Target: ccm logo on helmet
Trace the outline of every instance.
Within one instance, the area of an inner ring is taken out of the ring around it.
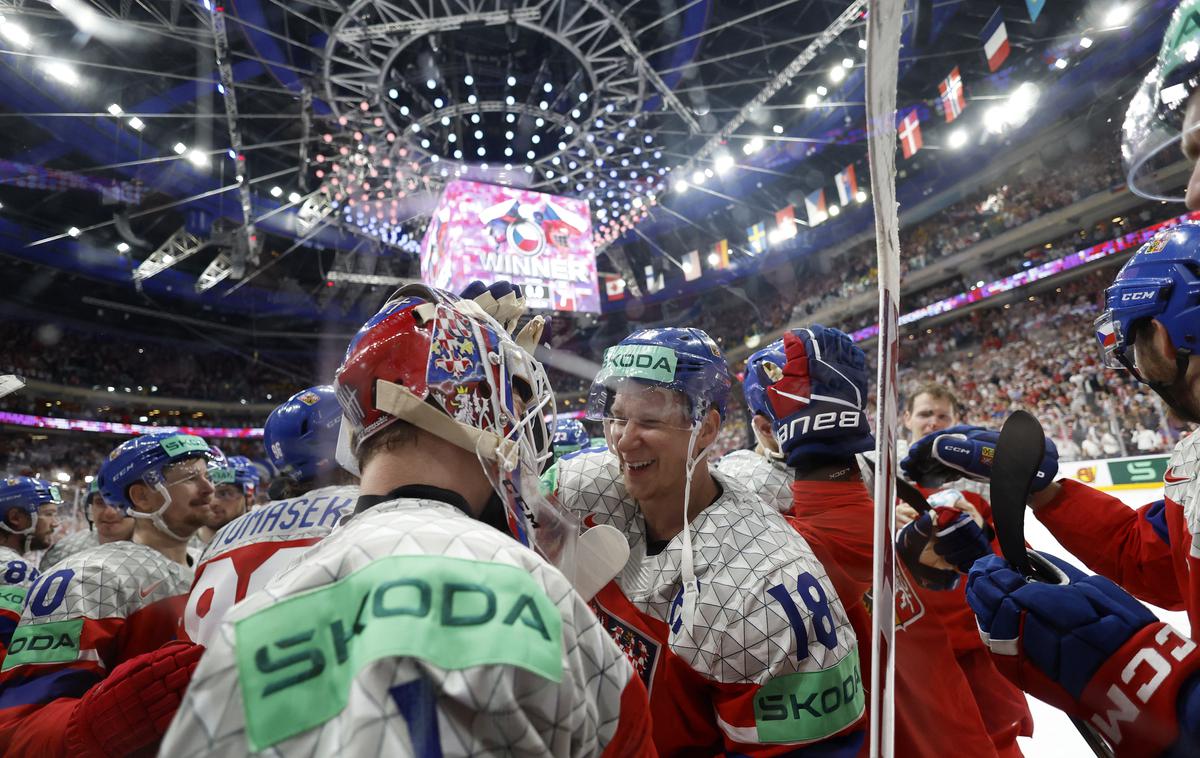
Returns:
[[[1156,293],[1153,291],[1141,291],[1139,292],[1131,292],[1123,293],[1120,299],[1121,302],[1136,302],[1154,299]]]

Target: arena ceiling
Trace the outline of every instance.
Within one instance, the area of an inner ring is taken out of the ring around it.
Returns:
[[[209,0],[58,0],[0,3],[0,113],[7,137],[0,165],[0,248],[12,266],[3,288],[10,301],[85,315],[103,301],[275,325],[318,319],[347,326],[360,321],[394,279],[415,276],[417,243],[442,185],[462,175],[588,199],[603,270],[638,270],[678,251],[744,235],[745,227],[792,203],[852,163],[864,166],[864,3],[823,0],[556,0],[501,2],[466,0],[243,0],[215,5]],[[898,104],[922,109],[928,153],[907,168],[902,182],[948,181],[1003,155],[1023,124],[988,128],[1022,84],[1033,83],[1044,95],[1035,109],[1042,124],[1116,101],[1148,66],[1171,3],[1048,3],[1034,23],[1024,1],[937,0],[914,3],[906,15]],[[958,66],[971,109],[954,127],[969,133],[952,151],[936,85]],[[1013,52],[1005,68],[990,72],[978,35],[997,6],[1003,11]],[[796,243],[788,254],[811,253]]]

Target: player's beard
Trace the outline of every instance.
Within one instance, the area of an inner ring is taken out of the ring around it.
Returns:
[[[1168,406],[1177,417],[1186,422],[1200,425],[1200,402],[1183,377],[1169,385],[1159,384],[1151,384],[1151,388]],[[1178,397],[1183,394],[1183,398]]]

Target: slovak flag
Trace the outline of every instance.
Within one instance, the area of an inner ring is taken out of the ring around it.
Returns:
[[[898,136],[901,143],[904,158],[909,159],[922,148],[923,142],[920,129],[917,109],[913,108],[904,118],[898,131]]]
[[[809,226],[815,226],[827,219],[826,199],[822,188],[805,197],[805,203]]]
[[[989,67],[989,71],[994,72],[1000,67],[1009,55],[1010,49],[1005,25],[1000,7],[998,6],[985,26],[980,36]]]
[[[626,284],[624,279],[618,276],[605,276],[605,288],[608,301],[620,300],[624,298],[625,288]]]
[[[835,183],[841,204],[844,206],[848,205],[855,197],[858,191],[854,166],[851,164],[841,172],[835,175]]]
[[[939,90],[947,123],[951,122],[961,114],[965,107],[965,99],[962,81],[957,65],[945,80],[939,83]]]

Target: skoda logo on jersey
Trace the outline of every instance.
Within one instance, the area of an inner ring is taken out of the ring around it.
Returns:
[[[532,257],[539,255],[545,245],[545,236],[541,227],[529,220],[521,219],[509,225],[506,231],[506,237],[510,248],[524,255]]]

